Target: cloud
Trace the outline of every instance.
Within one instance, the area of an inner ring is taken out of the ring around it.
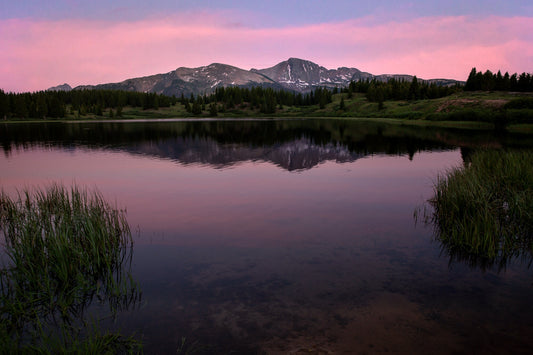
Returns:
[[[0,21],[0,88],[9,91],[39,90],[65,82],[74,85],[121,81],[131,77],[167,72],[182,66],[195,67],[217,62],[235,65],[246,69],[269,67],[290,57],[300,57],[330,68],[349,66],[373,73],[409,73],[424,78],[442,77],[465,79],[473,65],[482,70],[521,72],[530,70],[533,66],[533,21],[527,17],[426,17],[400,22],[375,23],[371,18],[366,18],[341,22],[276,28],[254,28],[243,24],[235,13],[211,13],[203,11],[130,22],[93,21],[88,20],[36,21],[21,19]]]

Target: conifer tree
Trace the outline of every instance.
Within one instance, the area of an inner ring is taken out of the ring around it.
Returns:
[[[213,117],[217,116],[217,110],[216,103],[211,103],[209,107],[209,115]]]
[[[476,79],[477,75],[477,71],[475,67],[473,68],[472,68],[465,85],[464,90],[467,91],[472,91],[477,90]]]
[[[418,80],[416,76],[414,76],[412,80],[411,84],[409,88],[409,99],[414,100],[418,100],[420,97],[420,87],[418,83]]]
[[[0,89],[0,119],[6,119],[9,112],[9,99],[8,97],[2,89]]]
[[[199,100],[197,100],[193,103],[192,108],[192,114],[196,115],[200,115],[202,112],[202,108],[200,103]]]

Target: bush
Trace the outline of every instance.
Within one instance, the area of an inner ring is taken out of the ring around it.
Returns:
[[[533,109],[533,98],[529,97],[523,97],[515,99],[514,99],[508,102],[504,105],[504,109]]]
[[[533,123],[533,109],[508,109],[510,110],[506,110],[506,119],[509,124],[526,123]]]

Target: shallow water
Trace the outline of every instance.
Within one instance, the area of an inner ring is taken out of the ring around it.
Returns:
[[[506,147],[511,146],[529,147],[527,139],[515,136],[494,136],[489,132],[414,128],[339,120],[250,120],[238,121],[112,122],[2,125],[0,131],[3,153],[0,157],[0,184],[10,194],[25,186],[43,185],[59,181],[98,188],[110,202],[127,210],[128,221],[135,232],[133,272],[143,291],[143,302],[137,309],[121,314],[115,326],[127,334],[135,332],[143,339],[146,353],[174,353],[185,337],[184,350],[195,350],[199,353],[452,353],[505,353],[528,352],[533,344],[532,270],[523,262],[508,264],[505,270],[482,270],[452,261],[434,238],[431,227],[414,221],[413,212],[432,196],[432,184],[437,175],[461,163],[476,146]]]

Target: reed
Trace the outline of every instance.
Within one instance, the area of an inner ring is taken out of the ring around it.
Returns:
[[[497,263],[503,266],[506,260],[521,255],[531,257],[533,253],[533,151],[520,151],[488,150],[475,152],[463,167],[453,169],[437,179],[434,189],[434,197],[428,201],[433,209],[429,220],[435,227],[437,237],[452,257],[472,262],[477,259],[486,265]]]
[[[123,211],[111,207],[97,191],[91,192],[74,186],[69,189],[54,183],[45,189],[27,189],[19,193],[15,200],[2,191],[0,195],[0,233],[4,241],[4,253],[8,257],[0,273],[0,347],[6,348],[31,349],[36,348],[63,350],[78,342],[89,347],[97,345],[109,346],[109,339],[123,339],[117,334],[94,336],[94,332],[86,335],[86,340],[80,340],[78,336],[84,332],[78,329],[87,326],[84,312],[94,299],[103,304],[108,304],[113,316],[121,308],[136,302],[140,296],[139,288],[129,273],[133,244],[133,239]]]

